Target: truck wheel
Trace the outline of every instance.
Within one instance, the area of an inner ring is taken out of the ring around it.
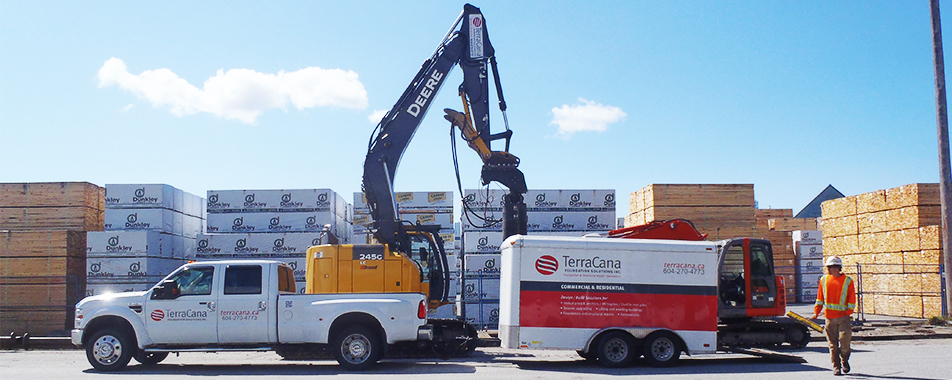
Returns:
[[[134,354],[134,359],[142,365],[147,366],[155,365],[159,363],[167,358],[169,354],[168,352],[147,352],[139,349],[135,356]]]
[[[114,371],[119,370],[125,367],[133,356],[132,353],[138,349],[131,343],[131,339],[124,333],[115,329],[102,329],[94,334],[88,341],[86,345],[86,355],[89,362],[94,368],[100,371]]]
[[[364,370],[369,368],[375,364],[382,356],[383,352],[383,346],[377,334],[367,327],[359,325],[354,325],[343,329],[336,337],[332,346],[334,351],[334,356],[340,365],[349,370]]]
[[[599,364],[606,367],[613,368],[618,368],[627,366],[634,360],[637,355],[633,341],[630,335],[623,332],[616,331],[605,334],[599,341],[597,349],[597,356]]]
[[[665,331],[661,331],[652,334],[647,337],[644,347],[644,356],[649,365],[656,367],[667,367],[675,365],[679,360],[681,352],[680,340],[672,333]]]
[[[785,330],[785,338],[786,342],[790,343],[794,348],[803,348],[807,346],[809,342],[811,337],[810,333],[805,326],[801,325],[790,325]]]

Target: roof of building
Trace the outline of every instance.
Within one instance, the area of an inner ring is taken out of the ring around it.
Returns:
[[[822,202],[833,199],[841,198],[846,196],[829,184],[823,191],[822,191],[798,213],[795,216],[795,218],[818,218],[822,217],[822,211],[821,206]]]

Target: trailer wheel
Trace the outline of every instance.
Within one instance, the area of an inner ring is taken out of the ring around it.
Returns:
[[[618,368],[628,366],[638,355],[632,338],[629,334],[618,331],[614,331],[608,333],[601,338],[597,347],[597,354],[598,362],[603,366],[611,368]]]
[[[660,331],[652,334],[647,337],[644,347],[644,356],[649,365],[656,367],[669,367],[674,365],[678,362],[681,352],[681,347],[680,340],[672,333],[665,331]]]
[[[803,348],[807,346],[809,342],[811,337],[810,333],[805,326],[801,325],[791,325],[785,328],[785,338],[786,342],[790,343],[794,348]]]
[[[86,347],[86,354],[88,362],[96,369],[100,371],[116,371],[125,367],[129,362],[137,348],[131,343],[131,339],[124,333],[119,330],[110,328],[100,330],[93,335],[87,342]]]
[[[140,350],[133,356],[136,361],[145,366],[155,365],[159,363],[167,358],[169,354],[168,352],[148,352]]]
[[[342,330],[336,337],[332,346],[335,358],[342,367],[349,370],[364,370],[369,368],[375,364],[383,355],[383,345],[378,335],[370,329],[361,325],[353,325]]]

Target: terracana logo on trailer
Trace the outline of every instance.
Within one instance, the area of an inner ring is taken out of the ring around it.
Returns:
[[[545,255],[537,259],[535,263],[535,267],[537,271],[541,274],[546,275],[551,275],[555,273],[559,268],[559,264],[557,259],[549,255]]]
[[[133,203],[158,203],[158,197],[147,197],[146,195],[145,188],[139,188],[134,191]]]

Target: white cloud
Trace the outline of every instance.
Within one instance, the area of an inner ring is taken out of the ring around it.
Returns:
[[[374,110],[368,117],[369,121],[374,124],[378,124],[386,114],[389,110]]]
[[[132,93],[158,108],[166,108],[178,117],[203,112],[210,113],[227,120],[235,119],[252,125],[262,113],[273,108],[287,109],[289,103],[299,110],[316,107],[336,107],[362,109],[368,106],[367,93],[356,72],[337,69],[325,69],[310,67],[292,72],[280,71],[276,74],[261,73],[248,69],[217,70],[217,74],[205,81],[201,90],[166,68],[145,71],[137,75],[129,73],[125,63],[120,59],[113,57],[106,61],[97,74],[99,88],[116,85],[121,89]]]
[[[126,112],[134,108],[134,104],[128,104],[128,105],[124,107],[119,111],[122,112]]]
[[[601,132],[607,130],[609,124],[613,124],[621,121],[628,115],[619,108],[612,106],[608,106],[581,98],[578,98],[579,103],[572,105],[564,105],[552,109],[553,118],[549,125],[557,125],[558,127],[555,137],[567,138],[577,132],[583,132],[594,131]]]

